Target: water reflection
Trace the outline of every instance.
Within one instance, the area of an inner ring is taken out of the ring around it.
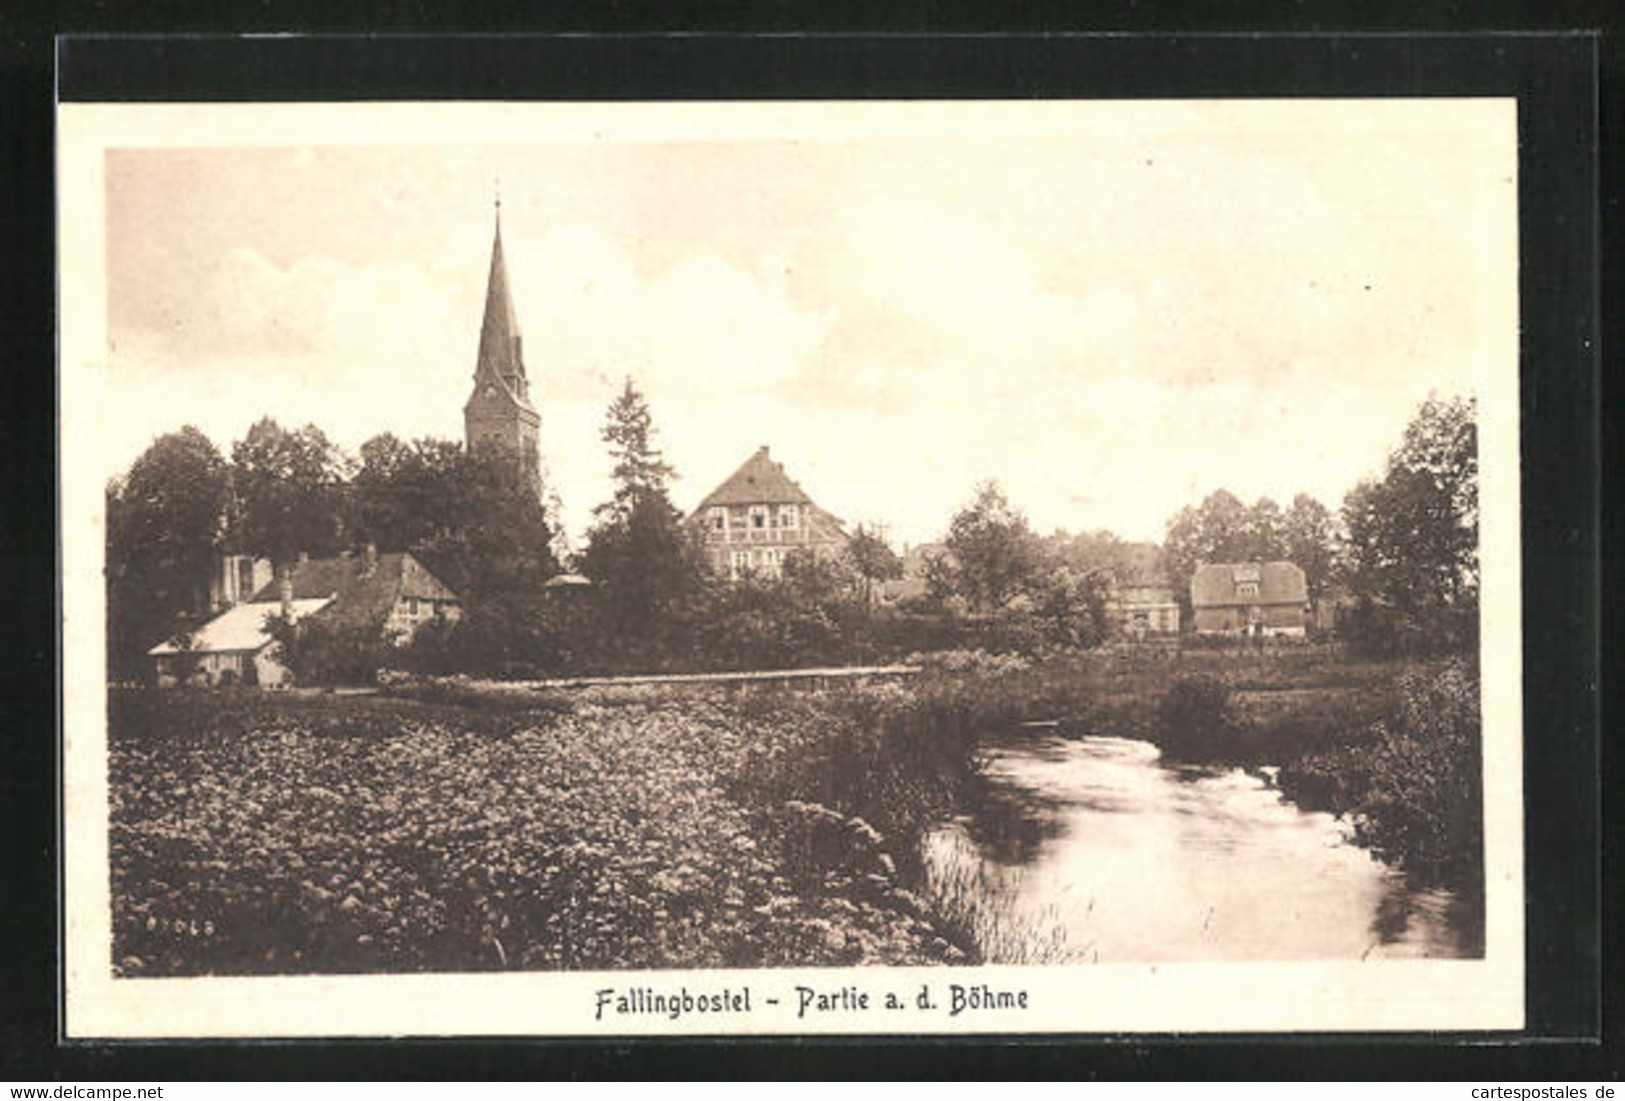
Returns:
[[[1267,779],[1237,770],[1164,766],[1154,746],[1124,739],[1027,736],[991,745],[986,751],[987,794],[975,816],[946,826],[927,839],[926,858],[939,868],[971,873],[1000,909],[1028,919],[1033,926],[1059,926],[1078,958],[1122,961],[1246,959],[1316,959],[1476,955],[1482,951],[1480,925],[1469,908],[1444,889],[1419,889],[1352,842],[1348,827],[1328,814],[1306,812],[1286,801]]]

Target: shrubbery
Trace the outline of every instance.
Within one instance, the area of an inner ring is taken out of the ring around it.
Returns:
[[[368,699],[316,701],[256,694],[118,693],[110,703],[112,915],[115,965],[122,976],[313,972],[941,963],[955,954],[888,879],[889,854],[906,848],[921,807],[939,814],[956,746],[928,738],[890,688],[743,697],[751,708],[723,708],[705,695],[579,703],[564,710],[538,693],[524,710],[488,709],[488,688],[478,709],[440,708]],[[797,847],[781,826],[787,801],[825,806],[802,817],[841,822],[847,846]]]
[[[1163,745],[1165,750],[1177,756],[1201,758],[1210,755],[1216,747],[1225,747],[1239,726],[1231,705],[1231,686],[1222,678],[1207,674],[1194,674],[1176,678],[1159,705],[1158,714],[1165,738]]]
[[[1370,767],[1372,783],[1361,814],[1360,833],[1376,852],[1408,867],[1457,874],[1482,867],[1481,730],[1478,676],[1465,662],[1452,662],[1436,672],[1410,671],[1401,675],[1394,712],[1378,725]]]
[[[1369,658],[1384,659],[1474,652],[1478,643],[1478,611],[1476,603],[1462,607],[1436,607],[1405,612],[1390,606],[1366,600],[1345,612],[1338,620],[1336,634],[1354,653]]]
[[[278,660],[286,667],[296,685],[317,686],[373,683],[379,669],[390,660],[394,648],[392,640],[379,632],[374,623],[347,623],[319,616],[292,623],[274,615],[270,620],[271,633],[276,642]]]

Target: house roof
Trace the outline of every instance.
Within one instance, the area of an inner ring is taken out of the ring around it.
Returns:
[[[696,513],[710,507],[767,503],[812,503],[810,496],[785,473],[783,466],[770,458],[769,449],[765,444],[698,505]]]
[[[1304,604],[1308,600],[1305,576],[1301,568],[1291,562],[1277,561],[1201,565],[1197,567],[1191,582],[1192,607],[1209,607],[1233,605]],[[1237,596],[1236,586],[1241,581],[1256,581],[1259,586],[1258,596]]]
[[[163,642],[147,651],[151,655],[173,654],[182,652],[207,653],[257,651],[273,640],[265,628],[266,617],[280,614],[280,604],[275,601],[237,604],[203,626],[192,634],[190,647],[181,647],[170,641]],[[331,602],[330,597],[311,599],[295,599],[293,607],[294,619],[298,620],[321,610]]]
[[[311,558],[298,563],[292,571],[293,600],[331,598],[334,607],[324,612],[324,617],[348,625],[372,623],[382,626],[402,591],[405,579],[420,572],[434,582],[422,592],[410,592],[405,595],[435,596],[429,589],[441,589],[449,598],[456,598],[453,593],[408,552],[377,553],[374,566],[369,571],[365,556],[349,554],[325,558]],[[278,582],[274,579],[252,595],[255,602],[275,602],[279,600]]]

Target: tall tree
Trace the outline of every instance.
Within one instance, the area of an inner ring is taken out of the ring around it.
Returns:
[[[653,441],[654,429],[646,399],[628,376],[620,393],[609,406],[600,436],[607,446],[614,463],[612,474],[615,487],[613,499],[595,508],[595,515],[612,519],[628,517],[635,505],[645,498],[665,499],[674,473]]]
[[[236,542],[245,552],[271,559],[278,570],[286,570],[302,552],[314,555],[334,553],[341,545],[343,533],[344,486],[348,463],[342,452],[314,424],[291,432],[267,416],[256,422],[232,449],[232,477],[238,508]]]
[[[1287,555],[1283,533],[1284,515],[1276,502],[1267,496],[1259,498],[1243,515],[1236,559],[1259,562],[1280,560]]]
[[[953,515],[945,545],[955,560],[960,592],[977,612],[996,610],[1033,580],[1041,564],[1041,547],[1024,514],[1011,505],[997,481],[979,483],[972,501]]]
[[[188,426],[158,438],[133,464],[123,478],[108,486],[106,496],[106,567],[108,602],[108,640],[110,668],[118,675],[133,676],[142,671],[145,650],[207,610],[209,578],[224,527],[229,501],[228,468],[217,448],[198,429]]]
[[[1315,600],[1323,596],[1335,562],[1337,542],[1337,521],[1328,508],[1310,495],[1299,493],[1283,516],[1281,528],[1284,556],[1304,570],[1310,599]]]
[[[407,469],[413,479],[411,496],[422,502],[411,519],[420,536],[409,546],[448,584],[474,603],[496,601],[503,603],[506,620],[524,617],[514,606],[516,600],[536,590],[560,568],[553,551],[553,533],[533,479],[501,449],[485,446],[468,451],[454,443],[421,440]]]
[[[408,444],[387,432],[366,441],[360,448],[360,466],[350,484],[349,522],[354,538],[392,550],[408,549],[461,527],[468,482],[473,481],[473,466],[494,467],[496,459],[474,461],[458,443],[426,437]]]
[[[1412,417],[1396,450],[1390,455],[1382,479],[1360,483],[1344,500],[1344,519],[1347,530],[1347,564],[1354,592],[1385,603],[1407,616],[1450,610],[1476,614],[1478,587],[1478,525],[1476,411],[1472,398],[1427,399]]]
[[[599,586],[606,613],[616,630],[630,630],[666,613],[693,586],[702,568],[694,538],[668,497],[668,484],[675,474],[654,443],[654,425],[645,398],[628,377],[621,393],[611,402],[600,434],[614,461],[612,472],[615,488],[611,499],[595,508],[595,522],[582,558],[582,568]]]

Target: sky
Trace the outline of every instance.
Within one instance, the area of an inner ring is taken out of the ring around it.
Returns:
[[[1269,104],[1205,103],[1050,105],[1027,126],[1019,105],[962,127],[951,104],[930,113],[823,106],[816,126],[697,127],[653,133],[610,124],[496,139],[367,141],[239,130],[228,144],[112,148],[105,157],[106,399],[120,413],[102,429],[110,475],[124,468],[160,433],[193,423],[225,450],[264,414],[290,427],[313,422],[351,451],[377,432],[459,439],[472,378],[499,185],[502,232],[548,476],[577,540],[609,490],[609,460],[598,437],[605,409],[627,375],[647,394],[679,507],[690,508],[763,443],[818,503],[850,523],[883,524],[898,544],[938,538],[981,479],[996,478],[1039,531],[1108,529],[1125,538],[1158,540],[1172,514],[1222,486],[1248,501],[1310,493],[1334,508],[1359,478],[1377,473],[1413,409],[1430,393],[1467,395],[1517,332],[1506,312],[1516,191],[1510,117],[1464,101]]]

